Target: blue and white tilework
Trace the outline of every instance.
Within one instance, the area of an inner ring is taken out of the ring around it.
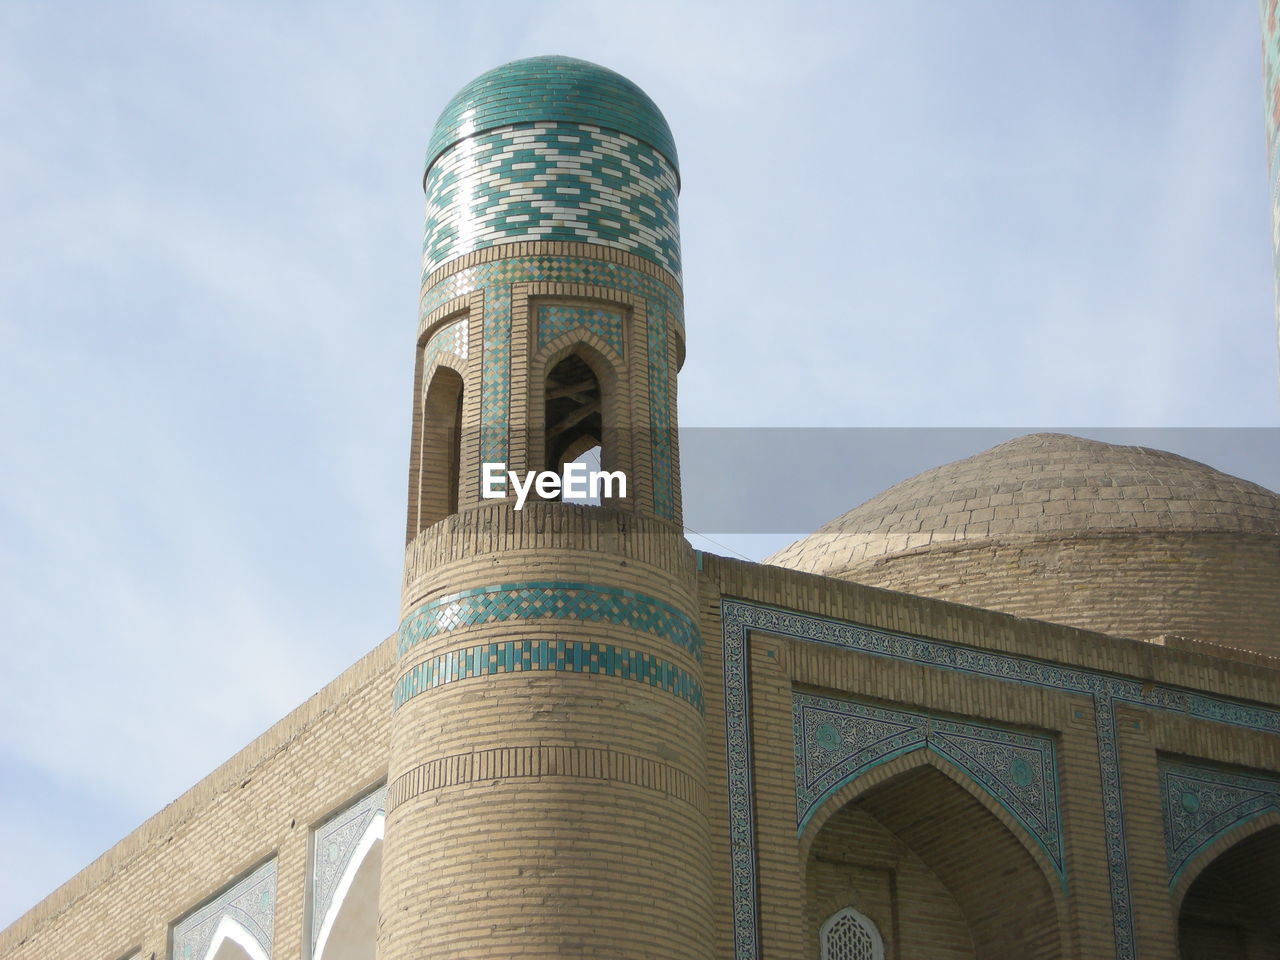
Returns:
[[[754,630],[933,668],[1092,697],[1100,771],[1100,787],[1116,960],[1136,960],[1137,955],[1114,705],[1125,703],[1280,736],[1280,710],[1176,687],[1147,683],[1136,679],[938,641],[884,632],[847,622],[734,600],[721,601],[726,705],[726,743],[728,771],[732,901],[736,960],[757,960],[760,956],[750,725],[750,707],[747,638]]]
[[[315,950],[317,937],[342,879],[359,847],[361,840],[375,820],[386,815],[386,787],[382,786],[318,826],[313,834],[311,933],[311,950]]]
[[[927,748],[963,771],[1020,823],[1049,859],[1064,890],[1066,882],[1055,746],[1053,737],[851,700],[823,697],[797,691],[793,696],[793,726],[795,757],[797,833],[801,832],[824,801],[843,786],[877,766],[905,753]]]
[[[173,960],[203,960],[224,917],[236,922],[259,945],[266,956],[271,957],[274,927],[277,868],[276,860],[272,859],[214,899],[186,917],[173,927]]]
[[[1231,830],[1269,811],[1280,812],[1280,778],[1182,761],[1160,760],[1159,772],[1164,833],[1169,873],[1169,887],[1174,888],[1187,866],[1219,837]]]
[[[566,240],[606,246],[630,252],[659,264],[678,278],[681,273],[677,205],[677,173],[660,153],[631,136],[590,126],[566,123],[517,124],[461,139],[433,164],[426,179],[426,224],[423,251],[424,276],[458,256],[495,244],[534,240]]]
[[[699,661],[702,656],[703,641],[695,624],[687,615],[655,598],[620,588],[569,582],[525,582],[478,587],[438,597],[414,609],[403,620],[397,634],[397,655],[403,656],[418,643],[458,628],[500,622],[551,619],[602,622],[625,627],[667,640]]]
[[[682,327],[683,313],[681,297],[673,287],[641,271],[618,264],[588,258],[549,256],[504,258],[457,271],[436,282],[423,294],[419,317],[426,317],[446,303],[474,292],[482,292],[484,303],[483,343],[479,347],[482,360],[480,448],[480,462],[507,462],[509,449],[511,306],[511,285],[518,283],[591,284],[619,291],[644,301],[650,351],[649,379],[655,470],[653,494],[656,515],[672,520],[674,513],[672,454],[676,437],[669,413],[668,368],[666,350],[670,323]]]

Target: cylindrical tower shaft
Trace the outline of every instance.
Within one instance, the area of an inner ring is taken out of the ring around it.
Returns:
[[[379,956],[384,959],[532,957],[709,958],[711,889],[702,698],[702,641],[696,629],[693,554],[681,535],[674,378],[683,356],[675,152],[666,122],[644,93],[619,75],[582,61],[542,56],[510,64],[477,78],[455,97],[437,123],[426,162],[427,223],[418,345],[406,563],[395,692]],[[486,498],[485,464],[517,473],[555,469],[598,446],[604,471],[625,476],[592,508],[536,495]]]

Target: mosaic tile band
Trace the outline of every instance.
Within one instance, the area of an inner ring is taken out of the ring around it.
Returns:
[[[1160,760],[1159,771],[1164,836],[1169,874],[1169,888],[1173,889],[1188,866],[1221,836],[1269,811],[1280,811],[1280,778],[1270,777],[1180,761]]]
[[[426,180],[426,220],[423,253],[424,276],[456,257],[493,245],[528,240],[569,240],[622,249],[657,263],[677,277],[681,275],[676,173],[661,154],[632,137],[571,124],[542,123],[512,126],[468,137],[455,144],[434,164]]]
[[[236,922],[254,939],[269,958],[273,942],[277,877],[277,861],[273,859],[173,926],[173,960],[203,960],[210,948],[218,927],[224,917]]]
[[[726,599],[721,605],[726,705],[726,748],[729,777],[729,805],[735,960],[758,960],[760,953],[750,727],[750,700],[747,641],[752,630],[824,644],[914,664],[1088,696],[1093,698],[1098,751],[1109,885],[1117,960],[1136,960],[1137,955],[1114,708],[1117,702],[1280,735],[1280,710],[1170,686],[1080,668],[1060,666],[1035,659],[991,652],[946,642],[889,633],[838,620],[800,614],[778,608]]]
[[[481,462],[505,462],[509,459],[510,359],[512,283],[538,282],[596,286],[618,291],[645,302],[649,352],[650,429],[653,435],[654,481],[652,492],[655,514],[665,519],[674,519],[674,448],[668,383],[669,367],[666,347],[671,329],[683,329],[683,306],[679,292],[660,280],[629,266],[583,257],[554,256],[502,258],[447,274],[425,291],[420,306],[420,320],[451,301],[474,292],[483,293],[484,313],[482,357],[480,446]]]
[[[828,797],[869,770],[896,757],[920,749],[931,750],[960,769],[1019,822],[1048,858],[1063,888],[1067,888],[1055,745],[1054,738],[987,724],[962,722],[926,713],[894,709],[852,700],[829,698],[798,692],[793,695],[793,729],[795,753],[797,831],[798,835]]]
[[[364,797],[331,818],[316,829],[313,838],[312,877],[311,941],[310,948],[314,952],[318,935],[340,883],[363,837],[371,824],[380,816],[385,816],[387,809],[387,788],[383,786]]]
[[[397,650],[400,657],[418,643],[458,628],[497,622],[555,619],[607,623],[647,633],[670,641],[701,662],[703,641],[693,621],[686,615],[657,599],[625,589],[569,582],[523,582],[472,588],[436,598],[416,608],[403,619],[397,635]]]
[[[480,644],[439,655],[416,665],[399,678],[393,691],[393,710],[425,691],[462,680],[509,673],[546,671],[596,674],[624,679],[661,689],[692,705],[701,715],[705,708],[702,688],[692,675],[670,662],[643,652],[601,643],[560,640],[516,640]]]

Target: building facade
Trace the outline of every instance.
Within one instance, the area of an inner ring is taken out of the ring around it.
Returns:
[[[1174,455],[1044,434],[1024,438],[902,483],[760,565],[694,552],[683,537],[675,385],[684,354],[676,147],[660,111],[634,83],[585,61],[544,56],[502,66],[467,85],[447,106],[432,135],[426,166],[427,221],[418,327],[403,590],[399,629],[331,684],[0,934],[3,958],[234,960],[566,957],[680,959],[1280,958],[1280,496]],[[590,505],[484,489],[485,464],[525,475],[556,470],[598,448],[604,470],[627,477]]]

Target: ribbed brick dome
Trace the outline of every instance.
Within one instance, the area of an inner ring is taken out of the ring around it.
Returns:
[[[1005,443],[972,457],[927,471],[894,486],[767,559],[777,565],[1141,639],[1173,634],[1280,654],[1280,495],[1170,452],[1116,445],[1057,434],[1032,434]]]

